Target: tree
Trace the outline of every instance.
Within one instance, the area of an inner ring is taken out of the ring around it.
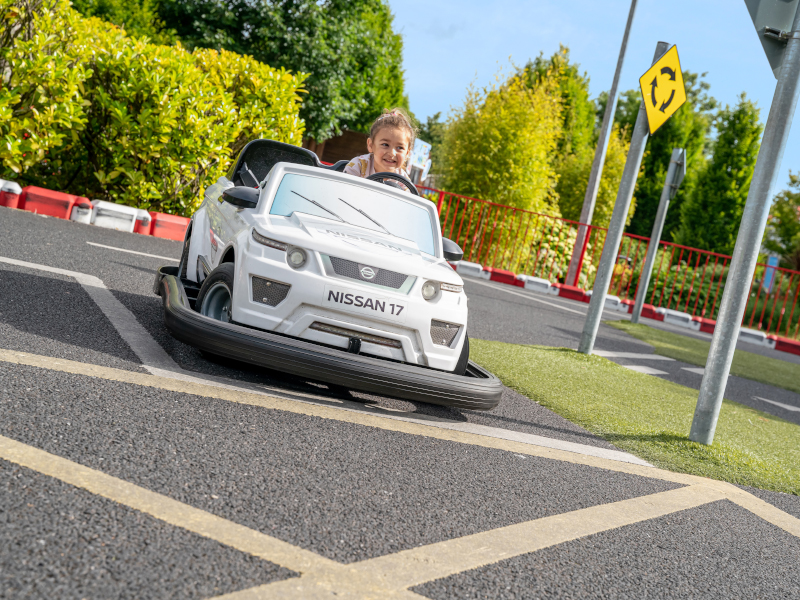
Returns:
[[[789,190],[785,190],[777,196],[770,210],[770,215],[763,245],[765,249],[780,256],[781,262],[779,266],[795,270],[800,270],[800,175],[790,172]]]
[[[561,105],[558,95],[558,77],[552,73],[545,77],[532,89],[516,75],[501,85],[480,90],[470,87],[464,104],[449,120],[444,142],[444,163],[442,173],[446,190],[503,204],[540,211],[557,212],[555,186],[557,179],[554,163],[554,156],[560,133]]]
[[[558,80],[558,94],[561,104],[561,127],[554,159],[555,170],[558,177],[556,188],[560,213],[566,218],[579,221],[598,138],[595,128],[596,103],[589,98],[589,79],[586,73],[581,74],[579,65],[569,62],[569,50],[563,46],[547,60],[541,55],[518,73],[532,89],[550,73],[555,73]],[[609,223],[629,144],[624,138],[624,129],[615,127],[610,140],[592,223],[604,226]],[[629,215],[633,215],[636,205],[634,198]]]
[[[697,183],[681,208],[681,224],[676,240],[680,244],[728,254],[732,253],[754,169],[763,128],[759,120],[759,109],[742,94],[736,106],[732,108],[728,106],[718,112],[715,123],[718,135],[713,147],[713,155],[706,167],[698,176]]]
[[[301,107],[301,117],[305,120],[307,135],[321,142],[346,128],[365,132],[384,107],[407,106],[402,67],[402,37],[392,30],[393,16],[385,0],[177,0],[162,0],[158,13],[168,28],[174,29],[182,42],[189,47],[225,49],[250,56],[273,67],[309,74],[306,86],[308,94]]]
[[[592,224],[604,227],[608,226],[613,210],[629,147],[626,132],[615,124],[611,133],[592,220]],[[579,222],[594,156],[593,152],[585,152],[564,157],[559,162],[559,179],[556,189],[559,195],[558,202],[562,217]],[[627,222],[629,223],[637,208],[637,200],[634,196],[631,202]]]
[[[432,170],[437,173],[441,170],[442,162],[442,146],[446,131],[446,123],[441,121],[441,112],[437,112],[432,116],[427,117],[426,122],[420,124],[418,134],[419,139],[432,145],[431,152]]]

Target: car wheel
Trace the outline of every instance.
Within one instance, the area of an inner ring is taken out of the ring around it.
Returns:
[[[460,357],[453,372],[454,374],[459,375],[465,375],[469,359],[469,337],[465,333],[465,338]]]
[[[226,322],[231,322],[232,292],[234,285],[234,276],[235,268],[233,263],[223,263],[213,270],[203,282],[195,305],[201,314],[219,321]]]

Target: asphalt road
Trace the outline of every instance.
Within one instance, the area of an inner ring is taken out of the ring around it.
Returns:
[[[790,597],[800,583],[797,559],[800,507],[797,497],[725,485],[654,469],[509,389],[496,409],[488,413],[459,411],[357,393],[332,392],[319,384],[222,361],[209,362],[195,350],[172,339],[162,325],[160,300],[151,293],[154,269],[179,256],[180,243],[89,227],[0,207],[0,598],[201,598],[241,592],[234,597],[511,598],[554,597]],[[514,295],[496,286],[469,283],[472,337],[574,347],[582,306],[555,298]],[[53,268],[96,277],[135,318],[149,340],[177,364],[173,373],[153,374],[119,332],[119,323],[100,312],[91,288],[72,275],[44,270]],[[598,347],[607,351],[650,353],[650,347],[604,325]]]

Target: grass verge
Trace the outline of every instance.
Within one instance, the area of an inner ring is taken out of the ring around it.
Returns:
[[[655,353],[688,363],[704,367],[710,347],[710,342],[692,337],[685,336],[639,324],[632,324],[626,321],[605,322],[605,323],[655,347]],[[737,349],[734,354],[730,374],[778,387],[795,392],[800,394],[800,365]]]
[[[800,495],[800,426],[734,402],[724,401],[713,445],[707,446],[691,442],[688,436],[697,398],[697,391],[658,378],[634,372],[600,357],[584,355],[568,349],[519,345],[471,339],[471,358],[494,373],[508,386],[569,420],[602,437],[619,447],[661,468],[708,477],[729,482]]]

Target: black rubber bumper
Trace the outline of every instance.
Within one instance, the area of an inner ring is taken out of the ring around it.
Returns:
[[[350,389],[409,400],[472,410],[490,410],[498,404],[502,393],[502,384],[494,375],[470,361],[465,375],[461,376],[433,369],[354,354],[287,336],[210,319],[192,310],[175,267],[162,267],[157,276],[154,289],[163,299],[165,325],[174,337],[182,342],[211,353],[311,380],[343,386]]]

